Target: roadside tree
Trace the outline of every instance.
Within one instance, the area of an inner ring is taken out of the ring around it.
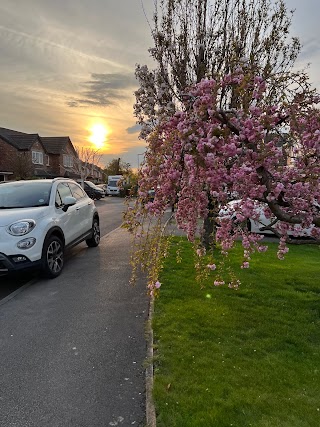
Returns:
[[[303,226],[312,224],[314,242],[318,239],[317,199],[316,195],[319,172],[314,163],[311,167],[304,157],[307,152],[311,162],[318,157],[318,148],[312,148],[312,156],[305,146],[309,126],[315,136],[318,126],[318,111],[315,107],[317,99],[311,89],[306,73],[302,71],[293,72],[293,66],[301,48],[299,39],[288,37],[293,11],[288,11],[284,1],[256,0],[158,0],[155,5],[152,33],[154,46],[148,50],[156,66],[152,69],[137,64],[136,75],[140,86],[136,93],[134,111],[141,128],[140,137],[146,140],[148,148],[140,182],[140,199],[134,209],[128,209],[126,216],[128,229],[136,229],[136,236],[142,236],[142,241],[138,242],[133,259],[134,266],[141,264],[149,273],[149,285],[153,293],[161,266],[161,259],[167,252],[167,239],[162,239],[164,226],[161,218],[165,202],[177,205],[176,220],[192,241],[198,228],[202,246],[196,250],[201,253],[221,244],[224,252],[241,233],[249,249],[244,252],[244,266],[255,244],[258,249],[258,237],[239,229],[235,233],[234,224],[227,220],[219,225],[217,218],[221,208],[231,195],[243,198],[244,202],[234,214],[239,223],[253,213],[250,202],[267,203],[266,214],[274,214],[278,221],[271,227],[277,235],[284,235],[280,242],[279,257],[286,251],[287,232],[294,223]],[[312,187],[299,212],[290,210],[295,204],[291,190],[297,182],[305,192],[308,186]],[[151,216],[158,217],[156,226],[144,229],[144,221]],[[153,188],[157,189],[153,204],[148,204],[148,193]],[[243,182],[252,193],[246,193],[243,188],[236,188],[236,182]],[[246,167],[251,184],[244,179]],[[278,201],[273,204],[270,198],[275,197]],[[314,135],[312,144],[318,144]]]
[[[127,175],[131,173],[131,167],[130,163],[125,162],[120,159],[122,158],[114,158],[105,165],[104,171],[105,175],[109,176],[112,175]]]
[[[265,251],[266,247],[260,244],[261,236],[250,232],[244,225],[249,218],[257,218],[257,206],[261,206],[267,218],[275,218],[269,227],[280,237],[278,255],[281,260],[288,250],[285,242],[292,241],[288,235],[289,231],[298,236],[302,229],[310,229],[310,242],[320,244],[320,114],[319,110],[320,96],[310,89],[299,93],[289,103],[285,100],[271,105],[265,95],[268,91],[268,83],[260,76],[255,76],[239,68],[236,72],[216,79],[205,79],[187,89],[193,103],[188,102],[183,111],[176,112],[171,118],[161,121],[154,132],[149,137],[149,144],[140,182],[140,195],[146,202],[150,188],[157,188],[153,202],[137,204],[136,208],[128,211],[126,225],[141,238],[142,245],[136,254],[150,271],[149,289],[153,292],[157,291],[156,285],[161,267],[161,258],[167,251],[166,241],[161,242],[161,221],[169,203],[177,202],[176,220],[179,227],[186,232],[189,240],[194,241],[199,231],[199,219],[206,220],[212,198],[223,211],[232,195],[241,201],[233,207],[233,213],[219,219],[215,242],[225,255],[233,246],[236,239],[241,237],[243,248],[242,268],[248,268],[253,251]],[[221,109],[221,92],[231,91],[245,101],[240,108]],[[154,237],[144,238],[144,219],[150,215],[159,218],[159,226],[154,228]],[[215,256],[211,252],[207,267],[213,269]],[[197,248],[197,254],[201,258],[208,248]],[[229,283],[229,287],[238,287],[238,280],[234,279]],[[216,284],[225,283],[222,279],[217,278]],[[295,243],[306,243],[306,240],[295,240]]]
[[[285,98],[290,102],[298,91],[308,90],[305,75],[301,72],[292,73],[292,67],[301,48],[298,38],[289,38],[289,31],[293,12],[287,10],[284,0],[275,3],[268,0],[250,0],[246,1],[232,0],[160,0],[155,2],[155,9],[152,32],[154,47],[148,49],[156,67],[150,70],[147,66],[136,65],[136,75],[140,86],[136,93],[135,114],[142,130],[139,136],[148,142],[148,138],[162,120],[172,116],[177,111],[182,110],[194,101],[187,88],[205,78],[215,78],[234,73],[240,66],[245,73],[258,75],[268,83],[264,96],[271,105]],[[202,243],[206,248],[213,244],[216,230],[216,218],[219,208],[217,201],[209,195],[208,214],[203,223]],[[233,85],[222,89],[219,94],[219,106],[224,109],[235,108],[248,108],[250,103],[245,94],[234,91]]]
[[[34,167],[30,153],[31,152],[25,151],[18,152],[18,151],[11,157],[10,162],[10,164],[13,169],[15,172],[15,179],[30,179],[34,174]]]

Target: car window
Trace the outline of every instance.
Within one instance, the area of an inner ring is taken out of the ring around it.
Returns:
[[[72,183],[69,183],[69,188],[70,186],[73,196],[78,200],[79,200],[88,196],[86,194],[81,187],[76,184]]]
[[[59,208],[63,206],[63,200],[66,196],[70,196],[73,197],[73,196],[70,189],[68,185],[68,183],[60,183],[57,188],[57,191],[55,201],[56,207]]]
[[[0,190],[0,209],[22,208],[35,207],[48,206],[50,197],[52,182],[36,182],[16,181],[18,182],[5,184],[1,185]]]

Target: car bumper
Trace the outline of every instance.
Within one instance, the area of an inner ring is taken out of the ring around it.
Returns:
[[[0,252],[0,276],[8,274],[14,272],[21,271],[27,269],[31,269],[39,267],[41,263],[41,260],[33,261],[33,262],[23,254],[17,254],[8,256]]]

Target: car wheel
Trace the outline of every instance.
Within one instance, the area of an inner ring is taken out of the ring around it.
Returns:
[[[44,275],[48,278],[54,278],[60,275],[64,265],[64,247],[63,243],[59,237],[55,236],[50,236],[45,242],[44,244],[42,258],[42,268]]]
[[[87,245],[90,247],[96,247],[99,245],[100,241],[100,231],[99,220],[96,218],[93,219],[92,230],[92,234],[91,238],[86,240]]]

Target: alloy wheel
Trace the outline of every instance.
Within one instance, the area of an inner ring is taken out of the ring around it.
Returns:
[[[49,245],[47,249],[47,263],[48,267],[52,273],[56,274],[58,273],[62,270],[63,266],[63,249],[61,244],[57,240],[53,240]]]

